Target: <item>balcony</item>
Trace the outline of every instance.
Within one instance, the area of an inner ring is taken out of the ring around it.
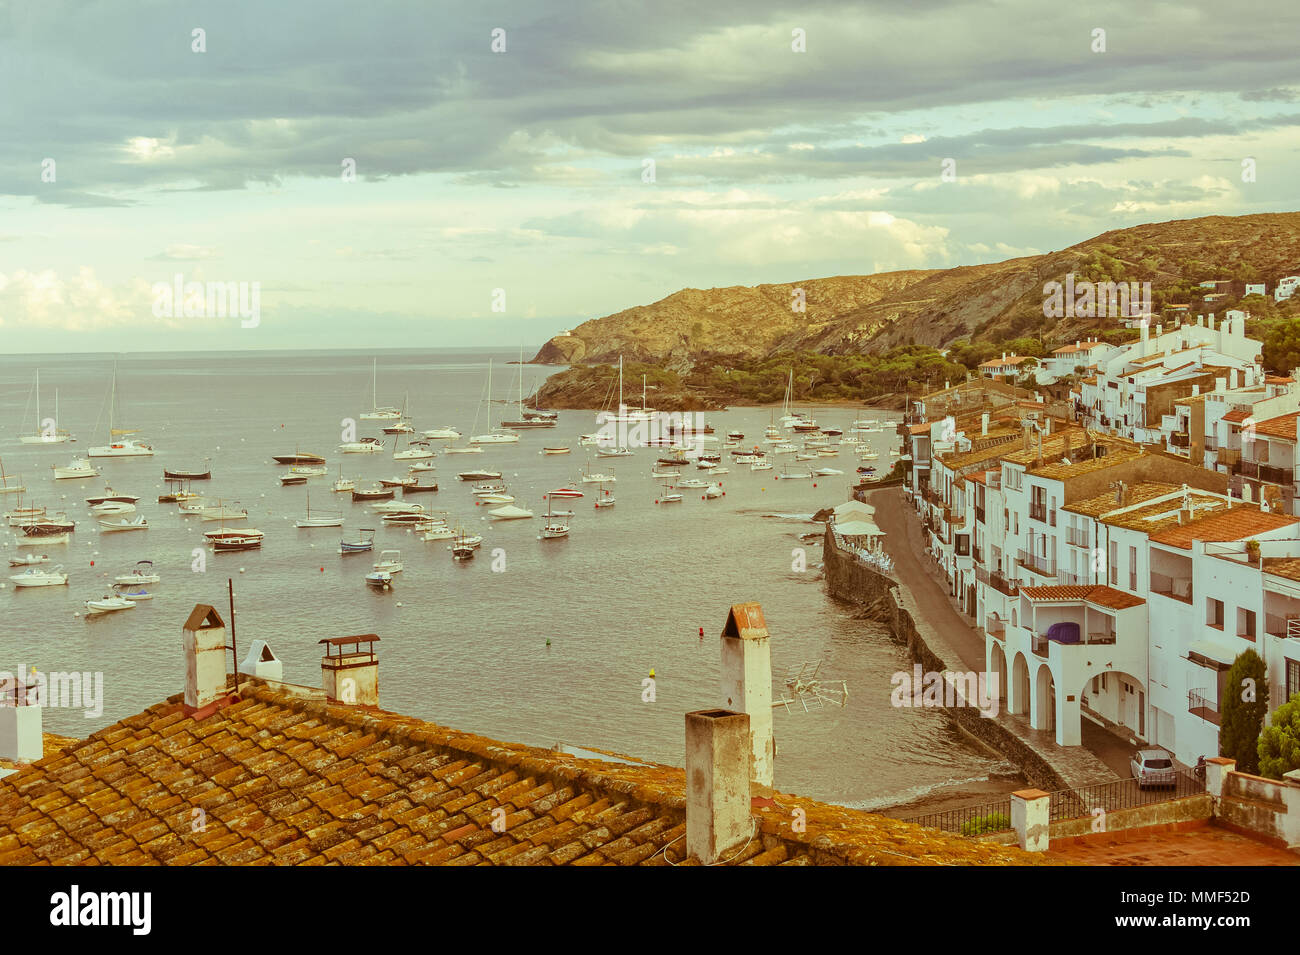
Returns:
[[[1083,548],[1091,548],[1090,534],[1088,528],[1066,528],[1066,540],[1068,544]]]
[[[984,557],[984,550],[977,546],[973,548],[973,559],[976,564],[982,564]]]
[[[1290,487],[1295,483],[1294,468],[1283,468],[1260,464],[1258,468],[1258,479],[1264,482]]]
[[[1056,576],[1055,555],[1040,555],[1021,550],[1017,553],[1020,566],[1028,568],[1041,575],[1048,576]]]
[[[1215,725],[1220,725],[1220,718],[1217,701],[1211,700],[1206,696],[1208,689],[1189,690],[1188,697],[1188,712]]]
[[[1188,434],[1182,433],[1174,433],[1169,435],[1169,446],[1175,448],[1186,449],[1190,447],[1190,438]]]
[[[1014,597],[1019,595],[1018,585],[1008,580],[1000,573],[996,571],[991,572],[983,566],[977,565],[975,569],[977,580],[1004,595]]]
[[[1233,467],[1241,460],[1241,450],[1238,448],[1218,447],[1218,463]],[[1210,445],[1207,444],[1207,450]],[[1233,473],[1237,473],[1234,469]]]
[[[985,519],[986,515],[985,508],[981,506],[977,506],[975,510],[976,520],[979,523],[985,523]]]

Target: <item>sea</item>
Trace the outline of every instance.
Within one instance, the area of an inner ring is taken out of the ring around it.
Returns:
[[[406,407],[417,431],[450,426],[468,435],[517,416],[517,401],[559,368],[515,365],[517,350],[221,352],[0,356],[0,468],[28,490],[22,500],[65,512],[78,524],[68,545],[33,546],[16,528],[0,527],[0,556],[45,552],[70,575],[68,587],[17,588],[0,576],[0,669],[103,673],[102,712],[50,706],[44,713],[46,731],[82,737],[183,690],[182,625],[196,603],[212,604],[229,620],[228,582],[233,582],[235,635],[241,658],[253,640],[264,640],[282,662],[287,682],[319,686],[323,638],[377,634],[381,707],[493,738],[535,745],[597,749],[676,766],[684,762],[684,712],[719,706],[720,635],[732,604],[760,602],[770,633],[775,697],[791,701],[775,711],[778,789],[868,810],[997,786],[1010,767],[963,735],[939,710],[891,706],[894,673],[912,670],[905,648],[825,594],[816,510],[844,502],[859,462],[850,451],[809,463],[845,471],[813,480],[784,480],[725,461],[721,499],[685,489],[681,504],[656,504],[663,487],[649,472],[661,450],[644,447],[628,458],[600,458],[577,440],[598,427],[593,411],[560,411],[558,427],[523,431],[519,443],[432,459],[439,491],[411,498],[485,539],[475,560],[454,562],[448,546],[381,523],[368,507],[330,489],[340,473],[362,485],[406,473],[390,435],[380,455],[337,453],[350,419],[360,437],[382,437],[382,423],[359,420],[375,404]],[[203,548],[202,532],[218,527],[161,502],[164,467],[213,472],[191,489],[246,511],[266,538],[260,551],[217,554]],[[97,460],[99,478],[55,481],[51,470],[107,440],[111,408],[114,427],[135,429],[156,456]],[[473,468],[495,469],[533,520],[492,522],[455,473]],[[84,606],[142,560],[151,560],[163,579],[133,610],[89,616]],[[84,500],[108,487],[139,496],[147,531],[101,534]],[[778,410],[749,407],[705,414],[720,442],[731,429],[757,444]],[[549,491],[569,485],[586,496],[552,505],[574,511],[568,539],[538,540]],[[323,454],[329,474],[282,488],[272,454]],[[57,417],[76,443],[23,446],[17,436],[39,428],[34,380],[40,370],[39,418]],[[399,549],[404,568],[388,592],[369,587],[363,578],[384,549]],[[587,466],[614,474],[614,507],[595,509],[597,485],[576,483]],[[897,418],[850,407],[814,408],[818,423],[847,430],[855,417]],[[296,529],[310,498],[312,513],[341,509],[344,528]],[[361,528],[376,528],[375,553],[339,556],[340,539],[354,539]],[[868,436],[886,472],[898,439],[889,426]],[[821,681],[822,696],[789,693],[785,679],[798,675]],[[640,383],[627,382],[627,402],[640,406]],[[543,455],[542,446],[568,445],[568,455]],[[0,494],[0,510],[17,502]]]

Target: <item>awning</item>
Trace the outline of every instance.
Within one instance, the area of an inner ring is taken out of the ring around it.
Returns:
[[[883,536],[882,532],[873,522],[865,521],[853,521],[834,525],[835,531],[843,536],[855,537],[860,536]]]
[[[1202,666],[1217,670],[1226,669],[1232,665],[1238,654],[1229,646],[1209,640],[1199,640],[1194,642],[1189,646],[1188,655],[1189,660]]]
[[[871,505],[854,500],[843,503],[832,509],[832,513],[838,518],[847,516],[853,514],[858,514],[870,516],[874,515],[876,508]]]

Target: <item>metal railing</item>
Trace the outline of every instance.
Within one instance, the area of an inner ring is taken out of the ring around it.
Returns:
[[[1010,817],[1010,797],[1001,800],[919,815],[901,817],[902,821],[967,836],[975,836],[990,832],[1010,831],[1012,827]]]
[[[1096,808],[1108,812],[1198,795],[1205,792],[1205,782],[1180,771],[1176,771],[1173,786],[1142,788],[1134,778],[1125,778],[1110,782],[1050,793],[1049,822],[1092,817]]]
[[[990,571],[984,567],[977,565],[975,569],[977,580],[994,589],[1006,596],[1018,596],[1018,585],[1010,581],[997,571]]]
[[[1211,700],[1204,694],[1208,693],[1208,689],[1197,689],[1188,691],[1188,712],[1216,725],[1221,724],[1217,700]]]
[[[1018,554],[1018,559],[1021,566],[1029,568],[1037,573],[1047,576],[1054,576],[1056,572],[1055,555],[1041,555],[1021,550]]]

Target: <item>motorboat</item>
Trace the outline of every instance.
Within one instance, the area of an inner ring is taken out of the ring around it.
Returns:
[[[378,482],[381,487],[392,488],[404,488],[417,483],[418,478],[413,475],[409,475],[405,477],[394,477],[387,479],[382,479]]]
[[[351,497],[352,501],[385,500],[392,499],[395,495],[395,489],[390,487],[385,487],[374,485],[369,488],[359,489],[354,489],[351,493]]]
[[[503,493],[491,493],[487,494],[479,495],[480,504],[509,504],[515,502],[515,497],[511,495]]]
[[[484,448],[477,446],[453,446],[448,446],[443,449],[443,454],[455,454],[478,453],[483,453]]]
[[[161,581],[160,575],[155,572],[153,562],[149,560],[142,560],[137,562],[135,569],[129,573],[115,578],[115,584],[155,584]]]
[[[584,469],[581,475],[581,483],[613,483],[617,480],[612,472],[608,474],[597,472],[593,473]]]
[[[377,571],[385,571],[391,574],[401,573],[403,569],[400,550],[382,550],[378,560],[372,566]]]
[[[107,595],[97,600],[86,600],[85,604],[87,615],[94,615],[135,608],[135,603],[121,596]]]
[[[339,552],[342,555],[371,551],[373,546],[375,530],[371,528],[361,528],[359,537],[352,541],[340,541]]]
[[[796,461],[801,462],[815,460],[820,456],[816,452],[804,451],[796,453],[795,458]]]
[[[679,470],[673,469],[664,470],[652,469],[651,474],[652,477],[661,478],[672,478],[679,477],[681,472]]]
[[[679,488],[692,489],[700,489],[710,487],[710,483],[699,479],[692,478],[677,482],[675,486]]]
[[[457,478],[462,481],[479,481],[501,479],[502,473],[497,471],[481,470],[472,470],[457,473]]]
[[[759,460],[750,464],[750,472],[773,470],[773,465],[765,460]]]
[[[541,452],[542,454],[549,455],[554,455],[567,454],[571,453],[571,448],[567,447],[544,447]]]
[[[67,585],[68,581],[68,574],[63,572],[63,565],[56,565],[53,570],[47,570],[30,567],[22,573],[14,575],[9,578],[15,587],[19,588],[57,586]]]
[[[580,498],[584,496],[584,492],[578,490],[573,488],[562,488],[550,491],[548,497],[561,498]]]
[[[845,472],[839,469],[827,467],[815,469],[814,474],[818,476],[828,476],[841,475]]]
[[[116,495],[111,487],[106,486],[104,494],[96,496],[85,498],[87,504],[93,506],[112,502],[116,503],[135,504],[139,502],[139,497],[134,495]]]
[[[337,449],[340,453],[378,453],[384,451],[384,442],[380,439],[368,437],[353,442],[349,442],[339,445]]]
[[[421,460],[427,460],[436,457],[436,453],[431,449],[427,447],[413,446],[404,451],[393,453],[393,460],[399,461],[410,460],[418,461]]]
[[[432,472],[438,469],[436,465],[425,463],[417,463],[408,466],[408,473],[416,474],[426,472]]]
[[[367,584],[378,589],[386,590],[391,588],[393,580],[393,576],[391,572],[380,570],[376,570],[365,575],[365,580]]]
[[[421,537],[421,541],[430,541],[450,539],[457,535],[448,527],[444,523],[432,526],[423,533]]]
[[[325,464],[325,458],[319,455],[308,453],[304,453],[296,451],[293,455],[273,455],[273,460],[278,464],[293,464],[302,465]]]
[[[384,434],[394,435],[414,433],[414,429],[409,421],[402,420],[381,429]]]
[[[438,440],[454,440],[461,437],[461,433],[454,428],[444,427],[421,432],[423,438]]]
[[[211,479],[211,469],[200,471],[195,470],[169,469],[165,468],[163,474],[164,480],[169,481],[202,480],[207,480]]]
[[[613,447],[609,448],[601,447],[597,447],[596,453],[598,457],[623,457],[632,456],[634,453],[632,449],[627,447]]]
[[[711,484],[705,490],[703,496],[704,499],[712,499],[719,498],[725,495],[725,493],[720,485],[716,484]]]
[[[727,433],[727,440],[732,441],[739,442],[744,440],[745,434],[739,431],[734,430]]]
[[[39,555],[30,554],[23,556],[8,558],[9,567],[33,566],[48,563],[50,559],[47,555]]]
[[[433,518],[421,512],[411,512],[382,515],[382,521],[385,526],[407,526],[414,527],[424,525],[432,522]]]
[[[422,504],[395,500],[374,505],[371,509],[373,513],[384,514],[415,513],[423,513],[425,509]]]
[[[793,454],[797,452],[797,449],[794,445],[786,443],[778,444],[771,448],[771,453],[774,455]]]
[[[99,472],[87,458],[78,458],[64,466],[52,466],[53,475],[55,480],[65,480],[90,478],[99,476]]]
[[[90,507],[90,511],[94,514],[99,515],[108,515],[132,513],[136,511],[136,505],[132,503],[128,503],[113,501],[107,501]]]
[[[219,503],[217,505],[205,506],[201,509],[200,513],[202,521],[235,521],[248,519],[247,510],[240,507],[234,507]]]
[[[113,595],[121,597],[132,602],[152,600],[154,595],[142,587],[137,585],[132,585],[116,584],[113,589]]]
[[[328,473],[327,468],[322,466],[306,465],[295,465],[289,468],[289,473],[293,475],[308,477],[314,477],[323,476]]]
[[[101,533],[147,530],[149,525],[146,519],[142,514],[132,519],[123,517],[117,520],[107,519],[97,520]]]
[[[792,471],[788,468],[783,468],[780,474],[776,475],[778,480],[804,479],[810,479],[814,476],[811,471]]]

